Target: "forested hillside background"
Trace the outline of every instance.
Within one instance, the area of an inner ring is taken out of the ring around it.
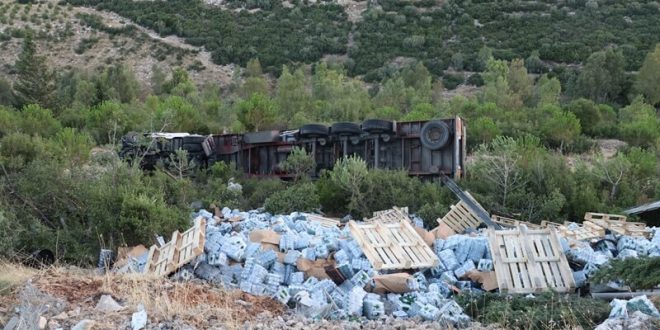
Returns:
[[[3,1],[0,6],[0,50],[13,60],[0,67],[0,225],[8,229],[0,233],[0,250],[9,255],[39,247],[50,247],[62,258],[84,262],[94,258],[97,247],[150,242],[154,236],[185,227],[195,202],[248,209],[264,206],[271,212],[320,209],[331,214],[360,216],[395,205],[412,207],[431,227],[456,199],[436,182],[421,182],[398,171],[367,171],[363,162],[347,159],[313,183],[303,177],[293,182],[246,178],[221,164],[202,171],[180,157],[175,168],[161,168],[147,175],[115,156],[121,136],[131,131],[178,131],[204,134],[290,128],[313,122],[360,121],[366,118],[413,120],[460,116],[468,122],[469,169],[461,182],[488,210],[530,221],[580,221],[586,211],[612,212],[660,198],[660,44],[660,5],[654,1],[472,1],[284,2],[268,0],[226,1],[214,6],[199,1]],[[294,171],[303,171],[310,159],[298,151],[287,166]],[[226,188],[232,178],[244,187],[239,191]],[[149,57],[150,61],[136,65],[136,59]]]

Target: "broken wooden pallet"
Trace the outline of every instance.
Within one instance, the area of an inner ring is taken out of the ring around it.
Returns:
[[[195,220],[195,226],[182,233],[175,231],[172,235],[172,239],[161,247],[154,245],[150,248],[143,273],[152,273],[161,276],[168,275],[174,272],[184,265],[188,263],[198,256],[202,254],[204,250],[205,238],[206,222],[204,218],[200,217]]]
[[[408,208],[403,208],[393,207],[392,209],[374,212],[374,216],[372,218],[363,220],[366,222],[371,222],[379,220],[385,223],[394,222],[401,220],[411,221],[408,215]]]
[[[372,222],[359,224],[354,221],[350,221],[348,225],[352,235],[362,249],[365,255],[372,265],[375,270],[384,270],[407,269],[429,268],[437,266],[439,262],[438,258],[411,225],[409,221],[403,220],[385,223],[379,220],[376,220]]]
[[[456,233],[462,233],[465,229],[470,228],[476,228],[483,222],[471,210],[464,202],[460,201],[460,202],[450,207],[450,211],[442,218],[437,221],[440,223],[444,223]]]
[[[562,250],[557,233],[554,229],[528,229],[523,224],[512,230],[488,230],[488,238],[496,276],[500,292],[525,294],[545,291],[550,289],[559,292],[571,292],[575,287],[575,282],[567,260]]]
[[[491,217],[492,221],[501,225],[505,227],[512,228],[516,227],[523,224],[527,226],[528,228],[533,229],[540,229],[545,228],[541,225],[532,223],[505,217],[497,215],[491,215]]]
[[[341,225],[341,221],[339,219],[326,217],[317,214],[309,213],[305,213],[303,214],[307,219],[308,221],[313,222],[319,223],[322,227],[330,228],[333,227],[338,227]]]

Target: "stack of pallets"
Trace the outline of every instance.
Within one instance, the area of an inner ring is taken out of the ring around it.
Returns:
[[[649,238],[651,234],[651,231],[647,229],[645,223],[637,222],[627,222],[627,216],[610,214],[588,212],[585,214],[584,221],[585,225],[589,224],[590,226],[602,228],[603,231],[608,230],[616,234],[630,236],[644,237]]]

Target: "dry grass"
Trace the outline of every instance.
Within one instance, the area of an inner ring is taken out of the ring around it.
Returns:
[[[136,311],[138,305],[143,304],[148,313],[151,322],[164,322],[178,320],[199,328],[208,328],[214,325],[221,325],[227,328],[239,328],[246,321],[265,311],[277,315],[283,313],[283,306],[272,299],[263,297],[256,297],[237,291],[229,292],[202,282],[189,282],[185,283],[173,282],[167,279],[147,275],[133,274],[118,275],[114,274],[99,276],[87,271],[77,273],[60,268],[52,268],[45,272],[34,275],[33,282],[37,288],[50,295],[64,299],[72,306],[79,306],[85,311],[90,312],[89,318],[103,320],[107,315],[94,316],[94,307],[100,296],[108,293],[126,309],[116,313],[124,316],[116,319],[130,319],[130,314]],[[245,304],[237,304],[236,300],[244,300]]]
[[[0,296],[11,295],[16,287],[18,287],[37,274],[38,270],[21,265],[4,261],[0,261]]]
[[[0,324],[5,324],[8,320],[8,315],[11,315],[12,307],[18,304],[17,293],[25,282],[37,274],[38,270],[9,262],[0,260]]]

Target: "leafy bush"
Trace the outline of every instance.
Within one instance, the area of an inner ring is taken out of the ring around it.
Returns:
[[[620,280],[626,285],[630,286],[632,290],[654,289],[660,282],[660,257],[644,257],[638,258],[614,259],[605,266],[601,268],[595,273],[591,279],[592,283],[606,283],[610,281],[615,281]]]
[[[3,229],[0,233],[0,256],[4,258],[12,258],[16,252],[20,250],[20,240],[27,234],[28,228],[20,223],[22,222],[17,220],[14,214],[0,209],[0,225]]]
[[[315,167],[315,161],[311,154],[308,154],[305,149],[299,147],[295,147],[288,156],[286,160],[282,162],[281,167],[284,171],[293,176],[295,181],[297,181],[303,178],[307,178],[311,172]]]
[[[251,178],[240,181],[243,187],[244,202],[242,206],[243,209],[254,209],[263,207],[267,198],[276,193],[284,190],[286,187],[282,180],[278,178],[269,179],[263,178]]]
[[[282,191],[276,192],[266,199],[264,206],[267,211],[276,214],[287,214],[295,211],[308,212],[319,208],[320,204],[318,195],[316,191],[316,187],[313,183],[307,182],[295,184]]]
[[[463,306],[465,312],[474,319],[485,324],[497,323],[502,327],[508,329],[538,329],[573,328],[577,327],[592,328],[601,323],[609,316],[610,308],[607,302],[598,299],[582,298],[572,295],[561,295],[550,291],[531,298],[519,295],[509,296],[491,293],[486,293],[482,295],[462,295],[457,297],[457,301]]]
[[[452,90],[456,88],[456,87],[464,82],[464,78],[462,74],[444,74],[442,80],[443,84],[447,89]]]
[[[167,235],[177,229],[182,228],[187,226],[186,214],[168,206],[165,202],[163,197],[156,194],[141,193],[129,190],[121,195],[122,200],[120,208],[118,220],[114,226],[115,232],[119,233],[128,245],[142,244],[151,242],[156,235]]]

